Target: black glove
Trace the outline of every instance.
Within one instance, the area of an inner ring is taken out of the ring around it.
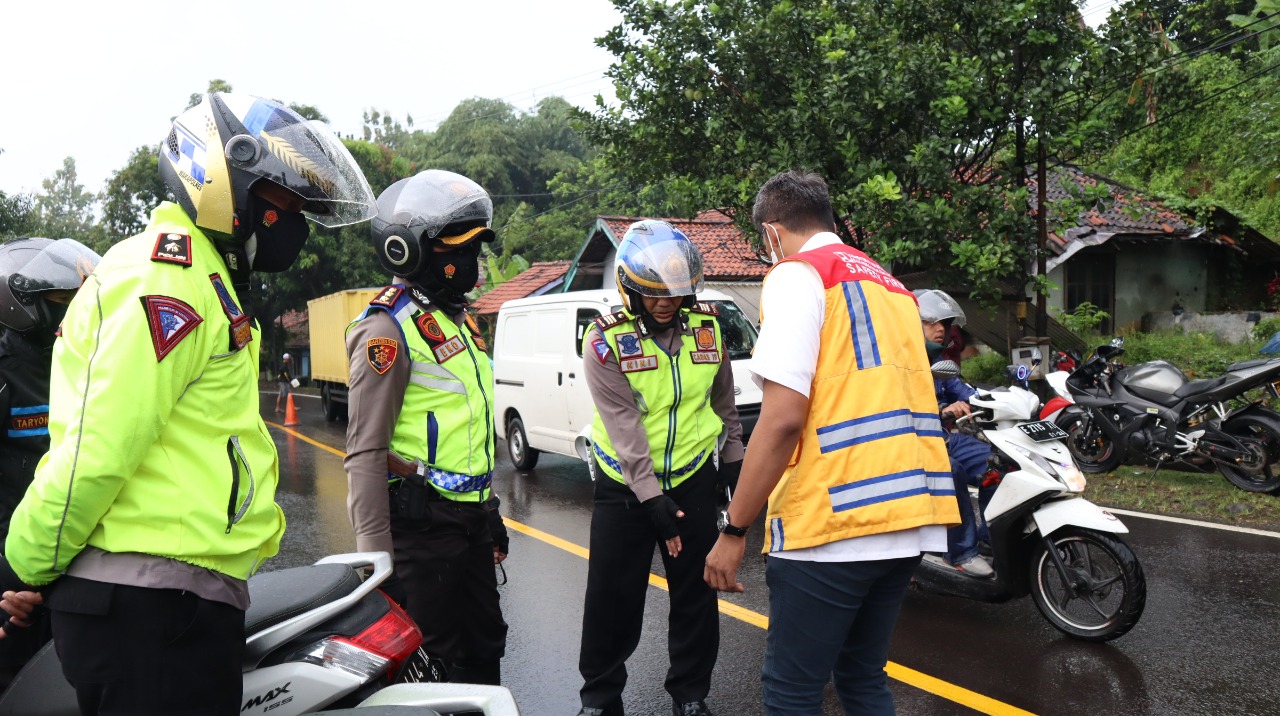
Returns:
[[[485,502],[485,507],[487,511],[488,523],[494,545],[502,555],[509,554],[509,546],[510,542],[508,533],[499,511],[500,499],[495,495]]]
[[[731,462],[721,462],[718,471],[716,485],[717,501],[723,504],[727,503],[732,492],[736,492],[738,481],[742,467],[742,460]]]
[[[677,521],[677,514],[680,508],[667,494],[661,494],[642,502],[648,511],[650,518],[662,539],[669,540],[679,536]]]

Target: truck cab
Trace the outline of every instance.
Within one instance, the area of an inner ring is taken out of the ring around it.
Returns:
[[[542,451],[586,459],[594,408],[583,372],[582,340],[595,319],[622,309],[618,291],[601,289],[569,292],[508,301],[499,311],[493,343],[495,423],[497,435],[505,440],[512,463],[521,470],[534,468]],[[757,333],[754,323],[746,317],[728,295],[708,290],[698,294],[698,300],[713,303],[719,308],[719,323],[733,371],[736,401],[745,439],[758,418],[762,394],[749,376],[750,357]]]

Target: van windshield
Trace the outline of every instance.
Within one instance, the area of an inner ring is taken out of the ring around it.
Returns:
[[[717,306],[719,313],[719,321],[723,339],[731,361],[750,358],[758,333],[753,323],[747,319],[738,306],[730,301],[713,300],[709,302]],[[623,310],[623,306],[619,305],[611,306],[611,312],[618,312]]]

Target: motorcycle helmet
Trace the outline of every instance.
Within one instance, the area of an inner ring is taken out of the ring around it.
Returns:
[[[644,311],[642,297],[684,297],[682,308],[692,307],[695,294],[703,288],[703,262],[699,249],[683,232],[662,220],[643,220],[630,225],[617,249],[617,285],[625,309],[631,316],[641,316]]]
[[[412,177],[399,180],[382,192],[377,201],[377,211],[371,222],[371,233],[380,264],[388,273],[415,281],[423,277],[432,260],[432,240],[450,247],[464,247],[476,242],[492,242],[496,236],[491,227],[494,206],[487,192],[475,182],[465,176],[444,170],[426,170]]]
[[[39,332],[52,336],[66,312],[66,302],[51,299],[51,291],[76,291],[101,259],[98,254],[73,239],[20,238],[0,245],[0,325],[18,332]]]
[[[935,289],[919,289],[913,292],[917,298],[921,320],[928,323],[944,322],[959,327],[965,327],[965,315],[961,307],[950,295],[943,291]]]
[[[227,237],[246,242],[254,229],[250,214],[253,199],[249,191],[256,182],[268,181],[286,189],[302,199],[302,214],[325,227],[336,227],[371,219],[376,209],[373,193],[360,169],[338,137],[323,123],[306,119],[276,102],[247,95],[212,93],[174,119],[170,131],[160,147],[159,167],[162,180],[194,223],[216,240]]]

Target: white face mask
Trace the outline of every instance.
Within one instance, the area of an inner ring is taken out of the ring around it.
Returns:
[[[763,225],[766,229],[765,233],[766,243],[770,254],[771,262],[775,264],[779,263],[785,257],[782,252],[780,236],[778,236],[777,231],[770,223],[764,223]],[[777,240],[778,248],[775,253],[773,242],[769,240],[770,229]]]

